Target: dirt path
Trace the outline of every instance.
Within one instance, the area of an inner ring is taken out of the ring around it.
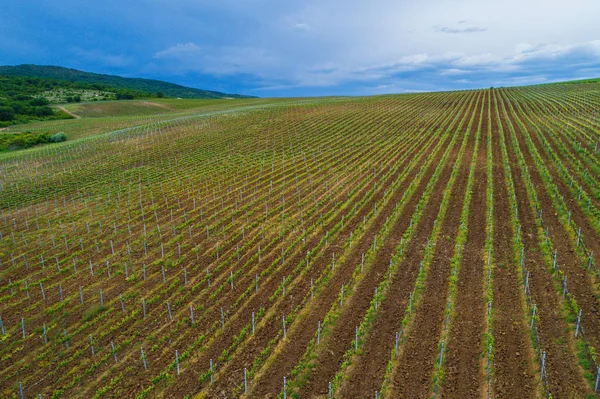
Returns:
[[[78,115],[68,110],[63,106],[57,105],[56,108],[57,108],[68,114],[72,116],[76,119],[80,119],[82,118]]]
[[[152,102],[144,101],[139,103],[146,105],[154,106],[165,109],[171,111],[175,110],[174,109],[170,107],[166,106],[168,105]]]

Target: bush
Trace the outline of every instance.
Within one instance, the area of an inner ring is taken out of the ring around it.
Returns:
[[[44,106],[49,104],[50,103],[49,100],[43,97],[37,97],[29,101],[29,104],[32,106]]]
[[[66,141],[67,138],[64,132],[60,132],[50,136],[49,141],[50,142],[56,143],[58,142],[62,142]]]
[[[4,151],[9,150],[9,151],[23,149],[32,147],[38,144],[48,143],[49,139],[49,135],[45,133],[41,133],[37,134],[29,132],[24,132],[22,133],[7,133],[0,135],[0,151]]]
[[[1,106],[0,109],[0,121],[9,121],[13,119],[14,119],[15,115],[14,109],[8,106]]]
[[[40,117],[49,116],[53,115],[54,112],[53,111],[50,107],[44,106],[36,106],[34,111],[35,115],[36,116]]]

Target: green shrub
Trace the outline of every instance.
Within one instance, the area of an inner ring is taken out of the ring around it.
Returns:
[[[58,142],[62,142],[66,141],[67,138],[64,132],[59,132],[49,137],[49,142],[53,142],[54,143]]]

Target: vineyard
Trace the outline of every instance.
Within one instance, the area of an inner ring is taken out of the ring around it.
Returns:
[[[67,133],[69,141],[0,156],[0,396],[7,398],[510,398],[600,398],[600,85],[596,83],[571,84],[384,96],[265,101],[246,98],[241,106],[210,104],[204,110],[187,109],[172,113],[46,122]]]

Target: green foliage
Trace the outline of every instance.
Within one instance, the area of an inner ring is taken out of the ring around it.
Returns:
[[[130,91],[153,93],[161,93],[166,96],[184,98],[245,98],[250,96],[233,94],[229,94],[186,87],[171,83],[155,80],[135,78],[125,78],[117,76],[91,73],[72,69],[54,66],[41,66],[29,64],[15,66],[4,66],[0,67],[0,75],[21,76],[34,77],[59,80],[100,87],[110,86],[114,88],[123,89]],[[150,98],[154,95],[146,95]]]
[[[64,81],[46,78],[17,76],[0,76],[0,126],[5,126],[16,123],[22,123],[32,120],[63,119],[72,119],[71,115],[49,107],[50,102],[57,102],[78,103],[82,101],[82,94],[88,100],[93,96],[101,95],[101,97],[92,97],[103,99],[128,99],[153,97],[154,95],[149,92],[134,90],[127,88],[117,88],[102,84],[94,84]]]
[[[49,139],[48,135],[44,133],[38,134],[27,132],[22,133],[8,134],[0,134],[0,151],[9,151],[22,149],[31,147],[38,144],[47,143]]]
[[[82,321],[86,322],[91,320],[106,310],[106,307],[99,305],[95,305],[88,309],[84,314],[82,318]]]
[[[47,133],[42,133],[23,132],[19,133],[6,133],[0,134],[0,152],[17,150],[29,148],[39,144],[63,142],[67,140],[66,135],[62,132],[51,135]]]
[[[49,142],[57,143],[58,142],[63,142],[67,140],[66,136],[64,132],[59,132],[49,137]]]
[[[76,95],[74,96],[70,96],[66,97],[67,104],[68,103],[77,103],[81,102],[81,97],[80,95]]]
[[[10,121],[14,119],[15,115],[14,109],[12,107],[6,106],[0,106],[0,121]]]

